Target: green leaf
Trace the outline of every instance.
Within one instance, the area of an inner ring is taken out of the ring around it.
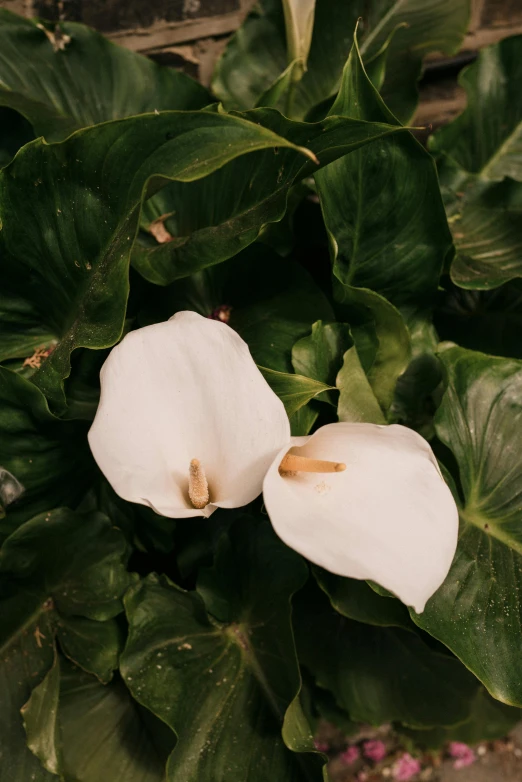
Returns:
[[[519,98],[518,85],[522,77],[522,36],[518,35],[480,50],[477,61],[460,73],[459,82],[467,93],[467,107],[459,117],[432,136],[430,147],[435,154],[447,156],[461,169],[487,180],[501,180],[505,175],[521,182],[522,178],[522,107]]]
[[[131,503],[124,500],[116,494],[106,479],[100,474],[97,479],[83,499],[79,507],[82,512],[100,512],[108,516],[112,521],[124,534],[129,544],[141,551],[150,551],[159,554],[171,554],[174,547],[174,537],[177,521],[167,517],[156,514],[151,508],[135,503]]]
[[[329,598],[332,606],[337,612],[350,619],[367,624],[384,627],[397,627],[409,630],[413,627],[406,607],[397,598],[380,596],[364,581],[340,577],[315,566],[313,570],[316,581]]]
[[[20,499],[7,508],[7,518],[0,523],[0,535],[4,537],[34,515],[60,505],[76,506],[96,474],[96,468],[86,441],[86,426],[79,422],[64,422],[54,417],[50,412],[45,398],[39,389],[27,380],[0,366],[0,465],[9,471],[21,483],[25,490]]]
[[[122,674],[135,698],[167,723],[177,733],[178,741],[167,765],[167,781],[172,782],[231,782],[248,778],[249,782],[321,780],[321,763],[317,756],[296,754],[285,747],[280,733],[286,713],[285,738],[296,749],[303,750],[302,713],[294,706],[289,714],[288,709],[299,693],[300,681],[290,623],[290,597],[303,584],[307,574],[303,561],[279,541],[267,524],[257,525],[246,517],[235,526],[233,536],[224,539],[215,566],[200,576],[199,594],[184,592],[164,579],[150,576],[129,592],[125,600],[130,627],[130,635],[122,660]],[[310,735],[308,750],[313,747]]]
[[[54,778],[44,772],[26,747],[20,710],[36,686],[42,685],[34,694],[24,716],[34,727],[32,746],[39,757],[47,756],[49,767],[55,768],[59,755],[51,752],[55,727],[49,721],[55,710],[53,691],[56,673],[52,672],[49,679],[45,679],[55,660],[54,640],[59,623],[82,617],[89,620],[90,627],[111,619],[122,610],[121,598],[132,579],[125,569],[126,543],[120,532],[111,526],[107,518],[98,514],[79,515],[67,510],[56,510],[39,516],[25,523],[5,541],[0,552],[0,660],[1,693],[0,698],[0,728],[3,738],[8,741],[0,756],[0,777],[18,782],[34,779],[43,782]],[[107,675],[107,652],[104,653],[104,665],[100,670],[95,652],[99,637],[90,633],[84,625],[82,661],[87,669],[102,677]]]
[[[437,357],[429,353],[424,353],[415,357],[402,375],[398,378],[391,413],[392,417],[396,422],[414,429],[427,439],[431,439],[434,434],[433,417],[441,400],[443,392],[443,375],[440,363]]]
[[[412,358],[416,358],[428,354],[433,355],[437,350],[440,340],[436,329],[433,322],[433,315],[431,309],[420,309],[414,306],[412,307],[405,307],[400,310],[406,323],[410,337],[411,342]]]
[[[522,467],[520,444],[522,420],[522,362],[488,356],[454,347],[439,354],[448,374],[448,388],[435,418],[437,435],[452,452],[457,464],[462,497],[455,497],[460,505],[461,528],[456,556],[446,581],[428,603],[424,614],[411,616],[417,624],[449,647],[484,684],[492,696],[510,705],[522,706],[522,688],[520,679],[518,650],[522,643],[522,625],[519,600],[522,577],[521,495],[520,491]]]
[[[292,436],[305,436],[309,434],[319,415],[319,410],[314,407],[313,404],[308,403],[300,408],[289,417]]]
[[[333,310],[327,298],[304,269],[291,258],[283,259],[264,245],[255,243],[232,259],[194,274],[162,289],[147,288],[145,304],[140,313],[140,325],[166,320],[179,310],[194,310],[205,316],[224,317],[230,326],[238,332],[247,343],[256,363],[274,370],[288,372],[292,370],[291,353],[294,343],[310,331],[310,323],[318,318],[334,319]]]
[[[61,23],[54,32],[35,20],[28,20],[0,8],[0,105],[11,107],[28,119],[37,134],[45,136],[49,140],[61,140],[76,129],[107,121],[154,111],[202,108],[210,103],[210,96],[203,87],[179,71],[157,65],[149,59],[116,45],[86,26],[73,23]],[[61,38],[63,48],[58,48]]]
[[[312,333],[296,342],[292,349],[292,364],[296,373],[309,377],[329,385],[335,385],[336,377],[341,366],[344,354],[353,343],[347,324],[333,323],[324,323],[320,320],[312,325]]]
[[[298,60],[293,60],[267,90],[261,94],[256,103],[256,107],[274,107],[283,106],[287,108],[283,112],[286,116],[291,115],[291,102],[296,82],[299,81],[303,74],[302,62]]]
[[[370,123],[344,118],[328,118],[319,123],[292,122],[273,109],[258,109],[242,114],[243,118],[288,140],[285,145],[271,144],[275,148],[230,163],[202,181],[172,184],[145,205],[142,227],[149,228],[159,220],[167,234],[159,237],[166,241],[154,242],[149,236],[135,245],[132,263],[146,279],[157,284],[164,285],[232,257],[257,239],[265,225],[279,221],[284,217],[291,187],[321,166],[390,133],[405,133],[403,128],[382,123]],[[296,146],[317,157],[312,164],[296,152]]]
[[[18,295],[11,292],[0,292],[0,322],[2,326],[2,332],[0,338],[0,362],[16,358],[31,359],[38,349],[42,352],[54,348],[57,340],[52,330],[44,325],[38,309],[22,295]],[[38,364],[38,353],[32,363]]]
[[[379,50],[367,60],[364,65],[365,71],[371,82],[375,87],[378,92],[382,89],[386,75],[387,64],[388,56],[390,52],[390,45],[394,36],[400,29],[407,28],[408,22],[400,22],[390,31],[387,39],[382,44]],[[358,33],[361,19],[359,19],[355,34],[355,38]],[[394,100],[392,95],[391,100]]]
[[[359,359],[357,348],[354,346],[345,353],[342,367],[336,378],[336,385],[339,391],[338,416],[340,422],[385,424],[386,420],[381,409]]]
[[[366,150],[359,150],[328,165],[315,175],[325,223],[329,235],[335,276],[344,284],[375,290],[398,306],[413,302],[420,307],[424,299],[430,301],[436,291],[444,260],[452,245],[439,188],[434,160],[411,134],[405,133],[384,141],[377,141]],[[370,81],[363,67],[356,38],[344,70],[341,88],[329,115],[348,116],[362,120],[398,124]]]
[[[495,288],[512,279],[522,277],[522,184],[506,177],[502,183],[467,187],[464,197],[460,200],[458,212],[450,219],[457,252],[451,267],[451,278],[456,285],[469,289],[488,289]]]
[[[52,628],[47,614],[43,611],[41,616],[28,621],[23,631],[7,645],[2,645],[0,668],[0,733],[2,737],[2,751],[0,755],[0,777],[11,782],[56,782],[56,776],[45,770],[38,759],[27,747],[23,722],[20,711],[31,695],[32,690],[42,682],[48,670],[52,667],[55,652],[52,637]]]
[[[107,683],[112,679],[113,673],[118,667],[119,661],[119,656],[124,644],[124,631],[116,619],[108,619],[104,621],[96,621],[80,616],[68,616],[60,615],[56,621],[56,635],[61,648],[66,656],[84,670],[95,674],[102,683]]]
[[[440,340],[434,325],[432,311],[413,308],[403,308],[402,314],[406,322],[410,336],[412,353],[412,360],[404,372],[397,380],[391,412],[391,420],[417,430],[426,439],[431,440],[434,435],[433,417],[441,401],[444,390],[444,379],[440,362],[435,354]]]
[[[121,680],[117,679],[105,686],[73,666],[64,663],[60,686],[60,702],[59,717],[63,748],[63,769],[65,778],[81,782],[99,782],[104,779],[114,782],[164,782],[166,761],[176,739],[167,727],[135,702]]]
[[[41,684],[33,690],[30,700],[23,710],[28,744],[45,766],[63,779],[78,782],[99,782],[102,778],[115,782],[164,782],[165,764],[175,742],[174,736],[166,726],[134,702],[130,694],[121,681],[117,679],[109,685],[104,685],[63,659],[59,665],[59,656]]]
[[[242,25],[232,38],[218,62],[213,75],[212,86],[213,91],[228,109],[244,110],[256,106],[261,96],[269,90],[287,68],[286,40],[283,9],[281,0],[264,0],[256,5]]]
[[[361,51],[365,62],[374,60],[388,40],[386,77],[380,91],[387,104],[396,116],[403,121],[409,121],[415,112],[418,100],[417,82],[421,75],[423,60],[430,52],[441,52],[447,55],[455,54],[460,48],[468,28],[471,9],[470,0],[434,0],[428,3],[423,0],[374,0],[364,7],[361,34]]]
[[[365,61],[372,64],[381,56],[384,45],[389,44],[387,55],[388,66],[382,90],[394,113],[404,119],[412,117],[417,101],[417,82],[421,72],[423,58],[431,51],[442,51],[447,54],[455,53],[460,47],[468,25],[470,9],[469,0],[434,0],[428,4],[422,0],[375,0],[346,3],[335,0],[317,0],[312,41],[305,74],[297,86],[292,106],[293,116],[304,117],[310,110],[337,92],[343,66],[349,54],[352,34],[359,17],[363,17],[361,28],[362,50]],[[213,90],[228,108],[245,109],[254,106],[280,75],[288,64],[283,11],[280,0],[261,0],[229,43],[216,67],[213,80]]]
[[[392,404],[398,379],[408,366],[411,354],[410,336],[406,325],[399,311],[387,300],[373,291],[349,286],[339,283],[334,283],[334,294],[340,306],[341,314],[351,325],[351,330],[358,356],[374,394],[384,414],[387,415]]]
[[[455,724],[469,717],[473,697],[477,689],[477,682],[456,659],[434,651],[415,634],[398,628],[373,626],[348,619],[332,610],[325,595],[309,589],[301,592],[296,598],[294,625],[299,658],[302,663],[313,675],[318,685],[330,691],[341,708],[348,712],[352,720],[379,725],[390,720],[398,720],[410,726],[424,727]]]
[[[113,527],[105,516],[98,514],[78,514],[66,509],[58,509],[37,516],[24,524],[5,541],[0,552],[0,576],[4,576],[13,583],[15,578],[18,589],[17,593],[9,596],[9,606],[33,606],[35,610],[50,610],[49,606],[42,608],[42,604],[52,598],[54,608],[65,617],[82,616],[99,621],[104,621],[117,615],[122,611],[121,596],[132,581],[124,566],[127,552],[125,540],[120,531]],[[22,611],[10,610],[8,618],[5,613],[0,638],[6,640],[11,632],[23,626],[25,619]]]
[[[471,716],[463,723],[447,729],[441,728],[419,731],[398,727],[399,732],[404,734],[414,741],[416,745],[430,749],[440,749],[449,741],[457,741],[472,745],[476,744],[482,741],[490,741],[503,738],[511,731],[520,720],[521,714],[520,710],[501,703],[493,699],[484,689],[480,687],[473,702]]]
[[[61,752],[60,731],[58,723],[58,712],[60,681],[60,668],[58,655],[55,651],[53,664],[41,683],[34,688],[28,701],[22,709],[22,713],[27,739],[27,746],[40,761],[46,770],[56,775],[60,774],[61,766]]]
[[[243,119],[209,112],[166,112],[160,115],[144,115],[101,125],[78,132],[62,143],[46,144],[39,140],[24,147],[10,165],[0,173],[0,217],[3,227],[0,233],[0,273],[4,290],[26,300],[31,310],[40,313],[42,323],[60,342],[33,378],[58,409],[64,408],[63,380],[70,372],[70,353],[77,347],[103,348],[113,345],[122,335],[128,291],[129,256],[137,227],[141,201],[145,191],[159,188],[166,180],[160,176],[189,181],[203,177],[241,154],[271,146],[294,147],[298,158],[301,154],[293,144],[261,126]],[[349,138],[368,136],[368,128],[350,127]],[[332,144],[341,128],[332,126]],[[21,220],[23,214],[31,214],[30,220]]]
[[[273,390],[285,405],[286,411],[289,417],[293,415],[311,400],[323,393],[331,390],[334,388],[311,378],[300,375],[280,372],[260,366],[258,366],[265,379]]]

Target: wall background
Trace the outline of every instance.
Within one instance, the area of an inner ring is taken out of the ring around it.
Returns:
[[[209,84],[214,64],[230,36],[255,4],[255,0],[0,0],[0,6],[29,17],[38,16],[51,20],[80,21],[93,27],[127,48],[147,54],[162,64],[182,69],[205,84]],[[426,76],[421,85],[421,101],[415,123],[441,125],[461,111],[465,103],[465,96],[456,83],[456,76],[460,67],[467,62],[478,49],[510,35],[522,33],[522,0],[472,0],[472,17],[469,31],[459,56],[450,60],[434,55],[428,59]]]

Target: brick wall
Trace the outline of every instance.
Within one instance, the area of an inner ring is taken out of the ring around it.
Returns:
[[[127,48],[149,54],[162,64],[180,68],[208,85],[215,60],[223,48],[229,35],[239,26],[256,0],[0,0],[0,6],[27,17],[38,16],[51,20],[80,21],[98,30]]]
[[[0,6],[27,16],[39,16],[52,20],[65,20],[80,21],[93,27],[127,48],[148,54],[163,64],[181,68],[208,85],[216,58],[222,50],[229,35],[238,27],[250,8],[255,4],[255,0],[0,0]],[[469,33],[464,42],[463,51],[474,51],[507,36],[522,32],[522,0],[472,0],[473,10]],[[462,109],[463,97],[453,85],[444,86],[438,85],[433,94],[425,96],[424,102],[439,101],[441,114],[449,116]],[[431,106],[419,117],[423,121],[434,113]],[[429,59],[436,60],[438,56],[432,55]],[[352,0],[337,0],[342,3]]]

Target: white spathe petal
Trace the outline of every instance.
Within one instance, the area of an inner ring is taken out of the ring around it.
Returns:
[[[171,517],[209,516],[217,507],[240,507],[252,501],[261,491],[263,478],[275,455],[290,438],[289,422],[283,405],[259,372],[244,341],[227,325],[191,312],[180,312],[168,321],[131,332],[112,350],[101,370],[101,397],[96,416],[89,433],[89,443],[96,461],[116,492],[124,499],[150,506],[159,514]],[[205,471],[210,490],[210,504],[201,510],[193,508],[188,495],[189,465],[192,459],[199,459]]]
[[[283,5],[287,38],[288,57],[289,61],[298,60],[302,62],[303,67],[307,67],[306,66],[312,39],[315,9],[315,0],[283,0]]]
[[[418,434],[400,425],[384,426],[355,423],[338,423],[325,426],[309,437],[292,446],[291,452],[307,457],[346,463],[346,471],[332,474],[302,473],[282,477],[277,469],[287,449],[282,449],[267,473],[263,489],[265,505],[275,530],[285,543],[314,563],[337,575],[374,581],[395,594],[406,604],[422,612],[427,601],[443,582],[449,570],[456,548],[458,532],[458,512],[450,490],[442,478],[435,458],[428,443]]]

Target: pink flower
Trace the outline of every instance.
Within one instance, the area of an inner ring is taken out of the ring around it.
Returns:
[[[373,761],[377,763],[381,761],[386,757],[387,753],[386,747],[383,741],[377,740],[366,741],[363,745],[363,753],[366,758]]]
[[[315,738],[314,743],[315,747],[317,751],[321,752],[326,753],[330,748],[327,742],[316,740]]]
[[[349,765],[355,762],[360,756],[360,751],[358,747],[354,745],[350,745],[344,752],[340,754],[340,759],[344,764]]]
[[[451,742],[449,745],[449,753],[452,758],[456,758],[456,762],[454,764],[454,769],[462,769],[474,763],[476,759],[475,753],[473,751],[469,746],[461,742]]]
[[[231,314],[233,308],[229,305],[221,305],[216,307],[208,317],[211,319],[218,320],[225,323],[229,323]]]
[[[408,753],[404,753],[395,765],[392,772],[393,779],[397,780],[397,782],[407,782],[421,770],[421,765],[419,761],[415,759]]]

